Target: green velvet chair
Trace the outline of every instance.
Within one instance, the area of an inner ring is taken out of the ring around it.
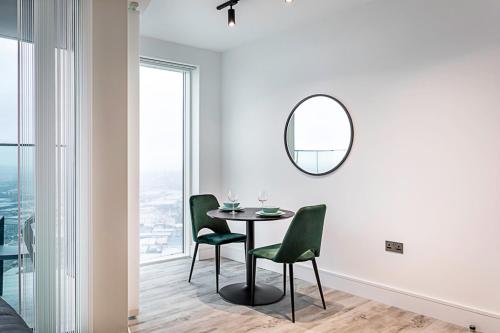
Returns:
[[[198,250],[199,244],[206,244],[215,246],[216,281],[216,291],[219,292],[220,257],[220,249],[221,245],[232,243],[244,243],[246,249],[246,235],[237,233],[232,233],[226,221],[219,219],[213,219],[207,216],[207,211],[218,209],[220,206],[215,196],[209,194],[205,195],[195,195],[190,197],[190,209],[192,224],[192,230],[193,240],[196,244],[189,277],[189,283],[191,280],[195,261]],[[199,236],[199,232],[204,229],[208,229],[214,232]]]
[[[251,301],[254,305],[256,273],[256,262],[257,258],[271,260],[277,263],[283,263],[284,279],[284,295],[286,292],[286,265],[289,264],[292,316],[292,322],[295,322],[293,264],[299,262],[312,261],[313,266],[324,310],[326,308],[322,288],[315,258],[319,257],[326,209],[325,205],[314,206],[301,208],[296,214],[290,225],[282,243],[254,249],[249,251],[252,257],[252,265],[253,283],[251,287],[252,298]]]

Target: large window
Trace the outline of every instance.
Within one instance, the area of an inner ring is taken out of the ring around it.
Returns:
[[[0,223],[4,223],[3,236],[0,228],[0,243],[9,246],[18,246],[18,228],[18,149],[17,145],[18,139],[18,112],[17,103],[18,95],[17,91],[18,81],[18,43],[16,39],[0,38],[0,122],[1,126],[0,131]],[[0,295],[19,311],[18,304],[18,260],[5,260],[0,263]]]
[[[20,67],[19,62],[19,48],[32,48],[31,43],[19,42],[15,39],[0,37],[0,125],[0,188],[0,245],[3,253],[19,253],[20,248],[24,254],[20,262],[16,258],[10,257],[0,261],[0,296],[19,312],[30,325],[32,324],[33,302],[33,263],[26,246],[26,238],[22,237],[26,224],[32,226],[33,208],[34,201],[33,194],[33,162],[31,157],[33,153],[33,146],[31,137],[25,134],[20,140],[19,130],[21,125],[18,101],[19,95],[18,91],[19,83],[18,72]],[[31,124],[27,111],[22,115],[24,125]]]
[[[185,223],[184,219],[185,177],[185,155],[186,118],[189,108],[189,87],[190,71],[159,62],[142,59],[140,69],[140,256],[141,263],[165,259],[185,253]]]

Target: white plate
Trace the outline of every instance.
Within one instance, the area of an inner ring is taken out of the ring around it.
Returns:
[[[257,213],[256,211],[256,215],[264,217],[277,217],[281,216],[285,214],[285,212],[281,211],[279,211],[275,213],[266,213],[262,211],[258,211]]]
[[[243,211],[244,209],[243,207],[239,207],[235,209],[224,207],[223,206],[219,207],[220,212],[221,211],[228,212],[234,211],[238,212],[239,211]]]

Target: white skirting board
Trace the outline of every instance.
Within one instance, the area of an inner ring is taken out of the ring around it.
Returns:
[[[490,333],[496,333],[500,332],[500,314],[490,312],[423,295],[381,284],[364,280],[359,278],[319,268],[321,281],[324,286],[343,291],[369,299],[410,311],[432,317],[464,327],[469,327],[470,324],[474,324],[477,328],[477,332]],[[316,284],[312,265],[304,263],[294,265],[294,271],[295,277]],[[230,259],[242,262],[244,261],[244,250],[230,245],[221,246],[221,256]],[[261,260],[258,265],[259,267],[280,273],[282,273],[282,265],[265,260]]]

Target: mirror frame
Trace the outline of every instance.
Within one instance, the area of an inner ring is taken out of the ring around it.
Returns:
[[[353,145],[354,139],[354,128],[352,119],[350,114],[345,105],[336,98],[330,95],[324,94],[315,94],[307,97],[301,100],[292,110],[288,117],[285,125],[284,134],[284,142],[287,155],[290,160],[294,166],[302,172],[309,175],[314,176],[324,176],[332,173],[342,166],[348,157],[351,151]],[[349,121],[350,128],[351,132],[351,136],[348,148],[344,157],[337,165],[328,171],[321,173],[312,173],[301,168],[294,160],[288,148],[287,139],[288,126],[292,117],[297,109],[305,102],[316,97],[326,97],[331,99],[338,103],[342,108],[346,114]]]

